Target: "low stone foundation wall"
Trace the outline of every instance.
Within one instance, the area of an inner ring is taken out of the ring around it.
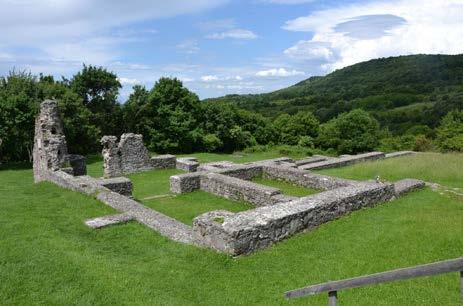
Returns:
[[[300,169],[291,168],[287,167],[265,166],[263,168],[263,177],[271,179],[275,179],[287,181],[303,187],[326,190],[349,186],[353,186],[359,182],[337,178],[308,172]]]
[[[177,158],[176,161],[176,168],[187,172],[195,172],[198,170],[199,164],[199,163],[196,158]]]
[[[369,153],[361,154],[350,156],[345,156],[337,158],[332,158],[325,161],[314,163],[309,164],[298,167],[304,170],[315,170],[332,168],[341,167],[361,162],[371,160],[375,160],[385,158],[385,154],[381,152],[371,152]]]
[[[121,177],[116,177],[118,178],[102,179],[98,179],[97,182],[100,185],[110,190],[125,196],[131,197],[132,195],[133,189],[133,185],[129,178]]]
[[[185,174],[170,176],[170,191],[173,193],[179,194],[192,192],[200,188],[200,180],[201,174],[205,174],[207,172],[194,172]]]
[[[207,192],[229,199],[248,202],[256,206],[261,206],[268,205],[273,203],[272,196],[279,195],[282,193],[279,189],[258,184],[247,181],[237,178],[216,173],[207,173],[209,174],[202,175],[200,179],[200,189]]]
[[[262,175],[262,165],[254,164],[248,164],[246,165],[237,165],[228,169],[226,169],[220,170],[215,173],[217,173],[240,179],[249,181],[253,179]]]
[[[318,156],[314,156],[310,157],[295,161],[295,163],[299,168],[299,166],[303,166],[309,164],[325,161],[329,159],[328,157],[324,156],[316,155]]]
[[[229,212],[222,211],[207,213],[195,218],[193,228],[197,235],[209,245],[223,252],[233,255],[248,254],[257,250],[265,248],[275,242],[286,238],[298,232],[315,227],[321,224],[337,218],[345,214],[363,207],[370,206],[393,199],[395,195],[393,184],[362,183],[354,187],[346,187],[335,189],[297,200],[272,206],[266,206],[247,211],[234,214]]]
[[[176,157],[177,156],[168,154],[166,155],[160,155],[152,157],[151,156],[151,161],[150,159],[152,169],[166,169],[175,168],[176,166]]]

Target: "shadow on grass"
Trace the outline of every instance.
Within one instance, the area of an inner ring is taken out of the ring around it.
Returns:
[[[32,163],[28,162],[11,162],[13,163],[4,164],[0,164],[0,171],[5,170],[24,170],[31,169],[32,167]]]

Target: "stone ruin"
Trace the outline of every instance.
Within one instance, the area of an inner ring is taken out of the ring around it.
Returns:
[[[104,161],[104,177],[110,178],[128,174],[157,169],[161,169],[176,168],[190,172],[195,171],[199,164],[195,158],[181,158],[177,159],[175,155],[161,155],[150,157],[149,152],[143,143],[143,136],[139,134],[127,133],[121,136],[119,143],[117,141],[117,137],[113,136],[105,136],[100,140],[103,147],[102,153]]]
[[[36,183],[48,179],[48,175],[53,172],[61,169],[76,176],[86,175],[86,168],[85,157],[78,155],[74,155],[68,154],[66,139],[64,134],[62,121],[59,114],[57,101],[51,100],[45,100],[41,105],[40,112],[35,121],[35,132],[33,154],[33,161],[34,179]]]
[[[151,157],[143,144],[141,135],[123,134],[118,144],[115,136],[106,136],[102,138],[105,178],[93,178],[85,175],[85,160],[82,156],[69,155],[56,101],[47,100],[42,103],[40,113],[37,118],[34,151],[34,176],[36,182],[47,180],[60,186],[93,196],[103,203],[119,211],[118,215],[105,216],[85,221],[90,228],[100,228],[105,226],[134,220],[175,241],[211,248],[234,256],[251,253],[303,231],[311,229],[356,210],[389,201],[408,192],[425,186],[422,181],[407,179],[392,183],[375,180],[362,182],[337,178],[313,173],[311,169],[322,169],[342,166],[364,161],[413,154],[413,152],[397,152],[385,155],[381,151],[351,156],[347,155],[336,158],[321,156],[313,156],[297,161],[287,158],[281,158],[244,164],[237,164],[230,162],[214,162],[200,165],[195,158],[176,158],[172,155]],[[248,202],[256,208],[236,213],[222,210],[205,213],[195,218],[191,227],[145,206],[131,198],[132,186],[130,180],[119,175],[149,170],[175,167],[189,173],[175,175],[170,178],[171,193],[180,194],[201,190],[227,199]],[[318,189],[319,193],[304,197],[285,196],[279,189],[254,183],[251,179],[261,177],[284,181],[300,186]]]

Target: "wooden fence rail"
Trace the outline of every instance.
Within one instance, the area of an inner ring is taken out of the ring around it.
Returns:
[[[412,267],[388,271],[364,276],[314,285],[286,292],[285,295],[287,299],[300,297],[308,295],[312,295],[324,292],[328,292],[328,304],[331,306],[337,306],[337,291],[347,289],[382,283],[387,282],[434,275],[456,272],[460,272],[460,283],[462,306],[463,304],[463,257],[461,257],[456,259],[443,261]]]

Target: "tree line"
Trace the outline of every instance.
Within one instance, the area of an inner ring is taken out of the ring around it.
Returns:
[[[143,134],[145,143],[150,150],[157,153],[187,153],[203,151],[212,152],[231,152],[244,149],[277,145],[286,145],[341,154],[352,154],[376,149],[391,150],[405,149],[426,150],[437,148],[448,151],[463,151],[463,116],[461,111],[450,112],[442,121],[440,127],[434,130],[419,125],[410,133],[403,135],[393,135],[365,110],[357,109],[336,115],[321,124],[319,117],[308,111],[299,111],[292,115],[284,113],[273,119],[239,107],[233,103],[214,101],[200,101],[197,95],[190,91],[177,78],[160,78],[151,89],[136,85],[125,103],[118,103],[118,97],[121,86],[116,74],[101,67],[83,65],[83,69],[69,79],[55,80],[52,76],[38,75],[14,71],[0,79],[0,162],[30,160],[33,143],[34,122],[41,101],[50,97],[58,100],[70,152],[82,154],[96,153],[100,151],[99,141],[103,135],[120,135],[126,131]]]

